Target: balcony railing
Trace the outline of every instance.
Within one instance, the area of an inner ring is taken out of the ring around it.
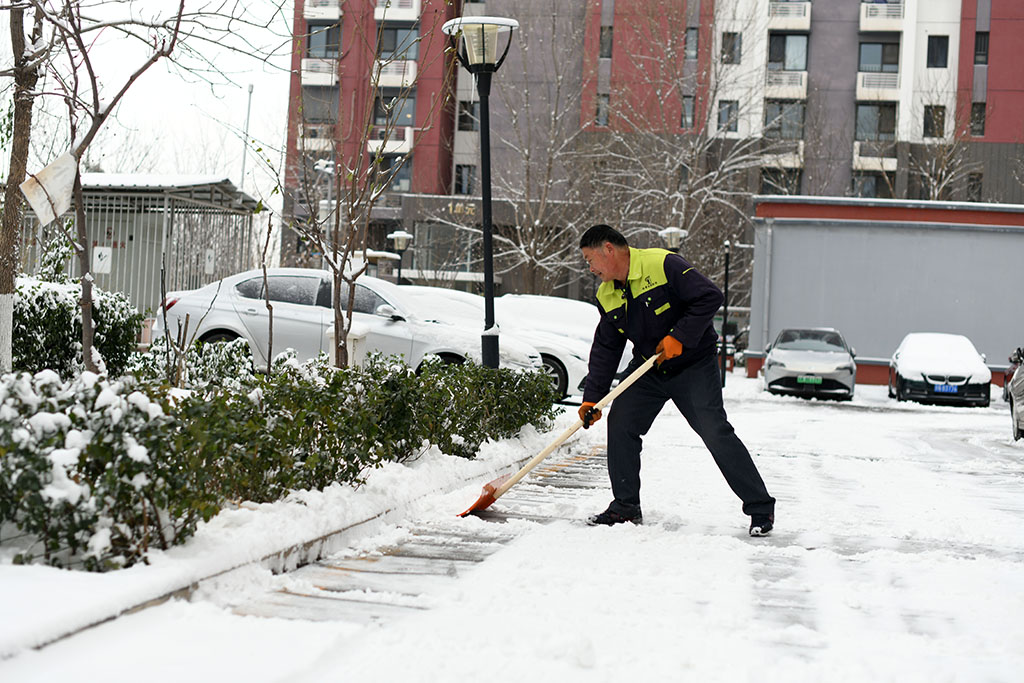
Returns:
[[[856,96],[858,100],[899,100],[900,77],[898,72],[859,72],[857,81]]]
[[[806,99],[807,81],[807,71],[794,71],[768,70],[766,77],[766,88],[765,97],[772,99]]]
[[[863,2],[861,6],[860,25],[860,31],[901,31],[904,16],[904,2],[889,2],[885,3],[873,2]]]
[[[768,8],[769,17],[768,30],[810,30],[811,2],[771,1]]]
[[[854,148],[853,169],[867,171],[896,171],[898,163],[896,142],[892,140],[875,140],[871,141],[855,141]]]
[[[409,126],[388,126],[384,125],[373,127],[367,143],[368,152],[376,152],[381,149],[383,154],[403,154],[411,151],[413,139],[413,128]]]
[[[378,87],[407,87],[411,85],[415,82],[417,75],[417,62],[413,60],[396,59],[383,62],[378,62],[380,69]]]
[[[332,59],[308,58],[303,58],[301,65],[301,83],[305,86],[331,86],[338,83],[337,61]]]
[[[377,0],[375,8],[375,21],[414,21],[419,19],[420,15],[420,0]]]
[[[326,151],[332,149],[335,128],[335,124],[331,123],[303,123],[300,128],[301,147],[306,151]]]
[[[303,10],[304,19],[309,20],[337,20],[341,18],[341,0],[306,0]]]

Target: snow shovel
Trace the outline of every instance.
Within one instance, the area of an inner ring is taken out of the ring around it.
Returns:
[[[517,473],[504,475],[484,485],[482,493],[476,502],[459,516],[464,517],[474,512],[481,511],[487,508],[523,478],[535,467],[578,430],[583,424],[583,420],[578,420],[549,445],[529,461]],[[651,368],[659,356],[655,355],[647,360],[594,405],[593,410],[598,411],[602,409]]]

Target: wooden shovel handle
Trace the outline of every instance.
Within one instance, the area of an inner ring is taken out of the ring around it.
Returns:
[[[495,490],[494,499],[498,498],[523,478],[535,467],[578,430],[583,424],[583,420],[578,420],[553,442],[529,461],[516,473]],[[655,355],[647,360],[594,405],[593,410],[600,411],[609,403],[631,385],[652,367],[659,356]]]

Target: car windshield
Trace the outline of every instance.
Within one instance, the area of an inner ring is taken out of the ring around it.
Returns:
[[[776,341],[775,348],[783,350],[805,351],[844,352],[846,348],[841,337],[837,332],[828,330],[783,330]]]

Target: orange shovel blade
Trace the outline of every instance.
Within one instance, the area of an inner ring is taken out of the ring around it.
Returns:
[[[484,510],[496,501],[495,491],[510,478],[513,474],[506,474],[484,485],[481,495],[476,502],[465,511],[457,516],[464,517],[474,512]]]

